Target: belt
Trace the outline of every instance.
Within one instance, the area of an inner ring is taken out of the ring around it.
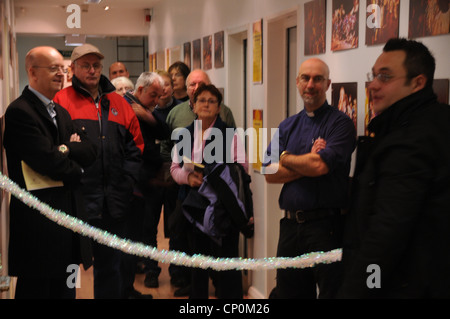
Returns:
[[[286,219],[294,220],[298,223],[304,223],[309,221],[322,219],[333,216],[337,215],[337,211],[333,209],[316,209],[318,210],[304,211],[303,210],[291,211],[287,210],[285,214]]]

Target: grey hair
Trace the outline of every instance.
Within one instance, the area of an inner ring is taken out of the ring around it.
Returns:
[[[134,89],[134,85],[132,81],[129,78],[125,77],[121,76],[123,77],[118,77],[111,80],[111,83],[115,86],[120,83],[122,82],[126,84],[133,89]]]
[[[136,81],[135,90],[139,89],[139,87],[143,87],[145,89],[149,87],[154,84],[155,80],[156,82],[157,80],[162,88],[164,85],[164,81],[162,77],[158,74],[154,72],[143,72]]]

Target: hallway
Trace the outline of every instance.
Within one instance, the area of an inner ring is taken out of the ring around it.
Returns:
[[[145,274],[137,274],[135,280],[135,289],[144,294],[151,294],[154,299],[188,299],[188,297],[174,297],[174,293],[177,288],[170,284],[170,278],[168,270],[170,264],[160,263],[161,271],[159,278],[159,288],[148,288],[144,286]],[[77,289],[77,299],[93,299],[93,266],[86,271],[81,266],[80,270],[81,274],[81,279],[80,288]],[[158,249],[162,250],[163,249],[168,250],[169,246],[169,239],[164,237],[163,226],[163,219],[162,217],[159,225],[158,238]],[[210,298],[214,298],[214,289],[211,283],[210,286]]]

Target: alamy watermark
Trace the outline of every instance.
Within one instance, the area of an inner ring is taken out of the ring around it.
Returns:
[[[71,4],[66,7],[66,12],[71,14],[67,17],[66,23],[67,27],[71,29],[77,28],[81,28],[81,9],[80,5],[75,4]],[[367,27],[372,29],[375,28],[381,28],[381,9],[379,5],[373,4],[369,4],[367,7],[367,13],[373,13],[369,15],[366,21]]]
[[[236,162],[241,163],[245,160],[250,164],[260,163],[264,166],[274,163],[278,163],[279,159],[279,132],[278,128],[271,128],[269,137],[269,129],[265,128],[248,128],[245,132],[243,128],[227,128],[225,132],[225,137],[221,130],[213,127],[206,130],[204,134],[205,140],[201,136],[201,120],[194,120],[194,137],[187,128],[180,128],[173,131],[171,137],[172,141],[176,143],[172,150],[171,156],[174,163],[182,163],[183,157],[187,157],[197,163],[204,163],[208,164],[217,163],[232,163]],[[205,146],[202,152],[192,152],[197,139],[197,145],[202,145],[206,141],[210,141]],[[270,137],[270,154],[267,153],[268,143]],[[248,154],[245,150],[246,138],[248,146]],[[272,174],[278,170],[274,169],[273,171],[265,173]]]
[[[71,264],[67,266],[66,272],[70,274],[69,275],[66,280],[66,284],[69,289],[80,288],[81,286],[80,266],[76,264]]]
[[[367,267],[367,273],[371,274],[367,277],[366,284],[369,289],[373,289],[377,288],[377,289],[381,288],[381,267],[376,264],[372,264]]]

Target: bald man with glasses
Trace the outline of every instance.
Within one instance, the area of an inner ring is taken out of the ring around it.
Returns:
[[[68,112],[62,107],[51,100],[60,89],[64,80],[65,69],[62,56],[55,48],[43,46],[34,48],[28,52],[25,61],[29,84],[25,88],[21,96],[9,105],[5,114],[5,128],[4,145],[7,157],[9,177],[22,188],[27,190],[42,202],[48,204],[51,208],[79,218],[84,219],[83,206],[79,185],[84,172],[95,160],[97,152],[95,147],[83,131],[74,124]],[[79,265],[81,261],[81,245],[80,236],[49,220],[38,211],[24,204],[15,197],[11,197],[10,208],[9,275],[18,277],[15,295],[15,299],[74,299],[76,295],[75,287],[67,284],[69,274],[67,270],[70,265]],[[89,267],[91,262],[87,257],[83,266]],[[37,183],[29,183],[33,177]]]

